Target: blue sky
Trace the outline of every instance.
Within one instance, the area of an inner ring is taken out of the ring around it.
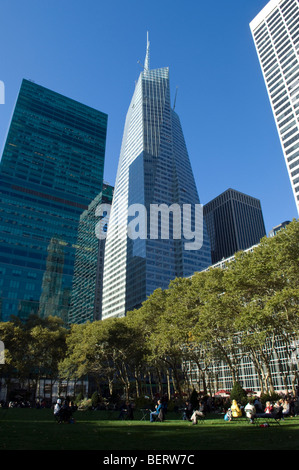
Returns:
[[[266,4],[268,0],[215,0],[211,2],[199,0],[108,0],[1,0],[0,29],[0,79],[5,83],[5,104],[0,106],[0,148],[2,149],[21,82],[25,78],[109,114],[105,166],[105,180],[114,185],[126,113],[141,69],[138,61],[144,62],[146,46],[146,34],[149,30],[151,68],[169,66],[172,101],[178,86],[176,110],[180,117],[201,203],[205,204],[230,187],[260,199],[267,232],[275,225],[298,216],[275,124],[249,27],[249,23]]]

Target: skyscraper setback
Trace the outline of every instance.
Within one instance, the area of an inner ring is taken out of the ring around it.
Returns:
[[[271,0],[251,22],[250,26],[270,101],[282,148],[298,212],[299,214],[299,62],[298,58],[299,50],[299,0]]]
[[[62,316],[66,320],[72,283],[78,224],[81,214],[102,189],[107,123],[107,114],[101,112],[27,80],[23,80],[19,93],[5,144],[0,167],[0,198],[1,202],[0,223],[0,274],[1,320],[6,322],[13,314],[24,320],[32,313],[39,314],[44,317],[50,314]]]
[[[171,106],[170,97],[169,68],[151,70],[149,62],[149,42],[148,40],[144,69],[140,74],[126,117],[118,168],[106,242],[103,281],[103,289],[102,318],[124,316],[128,310],[136,308],[157,288],[167,289],[170,281],[178,276],[188,276],[211,265],[210,248],[205,225],[202,229],[202,248],[195,250],[186,250],[184,237],[176,238],[174,234],[177,228],[174,216],[169,210],[169,237],[150,236],[147,229],[150,225],[149,216],[151,207],[163,204],[166,209],[175,206],[181,208],[185,205],[193,206],[200,205],[199,199],[179,118]],[[134,213],[129,210],[133,207],[137,211],[145,207],[144,222],[139,224],[140,237],[128,236],[127,229]],[[194,212],[191,217],[194,228]],[[143,228],[147,232],[141,234]]]

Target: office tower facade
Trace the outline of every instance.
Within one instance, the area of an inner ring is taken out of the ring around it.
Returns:
[[[288,227],[286,226],[292,222],[290,221],[285,221],[272,228],[269,233],[269,237],[274,237],[278,232],[286,227]]]
[[[298,212],[299,214],[299,62],[298,58],[299,50],[299,0],[271,0],[250,24],[251,30],[269,97],[286,164]]]
[[[25,320],[30,314],[39,314],[43,317],[51,313],[66,318],[72,283],[78,224],[81,213],[102,189],[107,123],[107,115],[39,85],[24,79],[19,92],[4,148],[0,168],[1,225],[0,232],[0,295],[2,303],[1,320],[6,322],[13,314]]]
[[[204,206],[204,214],[211,245],[211,255],[213,264],[218,262],[233,255],[240,250],[245,250],[260,242],[261,239],[266,235],[264,221],[260,201],[257,199],[232,189],[229,189],[218,196]]]
[[[91,203],[86,211],[82,213],[79,224],[74,273],[71,302],[69,317],[69,323],[84,323],[87,321],[92,321],[101,320],[102,296],[102,285],[104,257],[106,238],[97,234],[98,227],[101,222],[101,216],[98,209],[103,204],[111,205],[113,194],[113,187],[104,182],[102,191]],[[107,216],[102,219],[105,225],[99,229],[106,231],[108,222]]]
[[[166,211],[174,204],[180,205],[200,205],[200,203],[179,119],[170,102],[169,68],[151,70],[149,66],[149,44],[148,42],[144,69],[140,74],[127,114],[122,143],[106,242],[103,281],[102,318],[125,316],[126,312],[138,307],[156,288],[167,288],[171,279],[181,276],[188,276],[205,268],[211,263],[209,243],[205,229],[201,227],[203,234],[202,248],[195,250],[186,249],[183,237],[176,238],[177,221],[169,215],[169,237],[150,233],[151,218],[151,208],[164,204]],[[131,223],[138,225],[138,236],[131,232]],[[193,211],[191,215],[193,223],[195,218]]]
[[[67,299],[67,307],[70,289],[63,288],[64,249],[63,243],[61,243],[61,239],[52,238],[48,246],[48,254],[46,262],[46,268],[43,276],[40,300],[38,313],[41,318],[45,318],[49,316],[59,312],[59,316],[67,323],[67,308],[64,309],[65,305],[63,300]]]

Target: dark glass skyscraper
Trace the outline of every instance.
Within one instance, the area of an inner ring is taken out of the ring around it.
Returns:
[[[97,227],[100,223],[101,218],[97,212],[99,207],[103,204],[111,205],[113,194],[113,187],[104,182],[102,192],[92,201],[88,208],[81,214],[78,230],[75,264],[72,292],[71,303],[69,315],[69,323],[83,323],[101,319],[102,297],[102,285],[103,269],[105,245],[106,239],[97,237]],[[109,220],[105,217],[103,230],[107,231],[107,224]]]
[[[3,152],[0,168],[0,194],[1,202],[0,225],[0,274],[1,320],[6,321],[14,314],[25,320],[31,312],[42,316],[59,315],[66,320],[72,282],[78,224],[81,213],[102,190],[107,124],[107,115],[90,107],[27,80],[23,80],[15,107]]]
[[[183,205],[195,209],[200,203],[179,118],[171,106],[170,97],[169,70],[165,68],[151,70],[149,66],[149,43],[148,43],[144,69],[139,76],[127,115],[125,125],[106,243],[104,264],[102,318],[124,316],[127,311],[137,307],[157,288],[166,289],[173,278],[188,276],[209,266],[211,262],[209,242],[205,228],[201,226],[202,242],[196,250],[186,248],[186,233],[179,235],[183,218],[186,223],[188,217],[183,217]],[[162,223],[158,216],[159,221],[152,233],[152,215],[157,206],[164,210],[169,223],[169,234],[161,232]],[[194,229],[196,218],[194,213],[190,212],[190,223]],[[131,232],[132,224],[136,229]]]
[[[247,249],[258,243],[266,235],[263,216],[260,201],[257,199],[232,189],[229,189],[218,196],[204,206],[204,214],[211,245],[212,264],[216,263],[224,258],[227,258],[233,255],[238,251]]]

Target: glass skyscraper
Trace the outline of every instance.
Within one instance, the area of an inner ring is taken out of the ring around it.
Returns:
[[[149,66],[149,43],[148,41],[144,69],[139,76],[126,118],[106,242],[103,281],[102,318],[124,316],[127,311],[138,307],[157,288],[167,289],[171,279],[190,275],[205,268],[211,264],[210,247],[205,227],[201,227],[203,240],[200,249],[187,250],[184,237],[177,237],[177,230],[181,228],[175,218],[177,214],[171,210],[172,206],[181,209],[184,204],[193,208],[200,203],[179,118],[171,106],[170,97],[169,68],[151,70]],[[169,211],[169,235],[158,233],[149,233],[152,222],[151,208],[163,205]],[[131,224],[136,224],[134,233],[127,231]],[[193,228],[195,216],[193,211],[190,216]]]
[[[298,58],[299,50],[299,0],[271,0],[251,22],[250,26],[266,86],[281,144],[298,212],[299,214],[299,62]]]
[[[77,236],[78,223],[81,214],[102,189],[107,125],[107,115],[101,112],[27,80],[23,79],[8,132],[0,165],[0,196],[1,200],[0,225],[0,278],[1,320],[6,322],[13,314],[24,320],[32,313],[45,317],[50,314],[62,316],[66,321],[71,292]]]
[[[97,227],[101,218],[97,212],[99,207],[103,204],[111,205],[113,194],[113,187],[104,182],[102,192],[92,201],[87,210],[82,213],[79,224],[74,273],[71,302],[69,317],[69,323],[84,323],[87,321],[101,320],[102,296],[102,283],[104,256],[106,239],[103,237],[97,238]],[[108,221],[106,216],[102,219],[105,223],[103,228],[106,232]]]
[[[211,245],[211,255],[213,264],[221,260],[232,256],[237,252],[241,250],[245,250],[260,242],[260,241],[266,234],[261,205],[260,201],[257,199],[232,189],[228,189],[208,203],[204,207],[204,214]]]

